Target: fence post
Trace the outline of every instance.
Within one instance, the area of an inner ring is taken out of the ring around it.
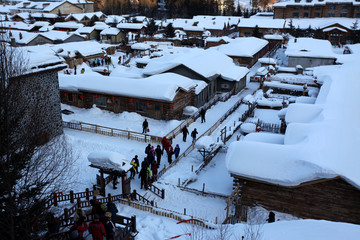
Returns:
[[[108,193],[108,201],[111,202],[111,193]]]
[[[154,206],[154,201],[153,200],[150,202],[151,206]]]
[[[178,187],[180,187],[180,178],[178,178]]]
[[[165,190],[163,188],[161,191],[161,198],[164,199],[165,197]]]
[[[205,187],[205,183],[203,183],[203,187],[202,191],[204,194]]]
[[[80,198],[77,198],[77,204],[78,208],[81,208],[81,203]]]
[[[90,201],[89,200],[90,194],[89,192],[89,188],[86,188],[85,194],[86,196],[86,200]]]
[[[131,217],[132,225],[132,230],[130,231],[134,232],[137,232],[136,227],[136,216],[135,215]]]
[[[218,217],[216,217],[215,222],[215,224],[218,224]]]
[[[74,203],[74,194],[73,190],[70,190],[70,202],[73,203]]]
[[[57,199],[57,194],[55,191],[53,194],[54,202],[54,206],[58,206]]]
[[[128,139],[130,139],[130,132],[128,132]]]
[[[70,218],[69,217],[68,208],[65,208],[64,211],[65,220],[66,219]]]
[[[192,164],[191,172],[192,171],[193,173],[193,168],[194,168]]]

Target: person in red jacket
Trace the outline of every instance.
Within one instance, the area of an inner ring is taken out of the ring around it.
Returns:
[[[106,233],[105,228],[102,222],[100,222],[99,217],[99,215],[95,214],[94,217],[94,221],[91,222],[89,226],[89,231],[91,235],[92,233],[93,240],[103,240],[106,235]]]
[[[81,216],[77,222],[70,228],[70,234],[71,234],[75,231],[77,231],[77,237],[73,239],[77,239],[82,240],[85,238],[83,236],[84,232],[88,230],[88,226],[86,222],[84,222],[85,218],[86,217]]]

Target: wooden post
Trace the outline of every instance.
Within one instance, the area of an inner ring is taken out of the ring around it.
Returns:
[[[161,191],[161,198],[164,199],[165,197],[165,190],[163,188]]]
[[[186,215],[186,208],[184,208],[184,215]]]
[[[193,173],[193,164],[191,170]]]
[[[150,202],[151,206],[154,206],[154,201],[153,200]]]
[[[57,193],[53,193],[54,202],[54,206],[58,206],[57,199]]]
[[[70,218],[69,217],[68,208],[65,208],[64,211],[65,220],[66,219]]]
[[[81,208],[81,202],[80,198],[77,198],[77,207],[80,208]]]
[[[205,187],[205,183],[203,183],[203,188],[202,192],[204,193]]]
[[[218,217],[216,217],[215,222],[215,224],[218,224]]]
[[[234,128],[236,123],[234,120]]]
[[[180,187],[180,178],[178,178],[178,187]]]
[[[88,200],[89,202],[90,196],[89,190],[87,187],[85,192],[86,196],[86,200]],[[95,186],[95,185],[94,184],[94,186]],[[95,189],[94,188],[94,190],[95,190]]]
[[[108,193],[108,202],[111,202],[111,193]]]
[[[70,190],[70,202],[73,203],[74,203],[74,194],[73,190]]]
[[[136,216],[135,215],[131,217],[132,226],[131,229],[132,232],[137,232],[136,227]]]

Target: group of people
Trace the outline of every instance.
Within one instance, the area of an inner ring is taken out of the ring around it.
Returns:
[[[183,136],[183,141],[186,142],[187,134],[188,136],[189,132],[186,126],[187,125],[185,125],[182,130]],[[196,128],[193,128],[195,129],[191,132],[192,142],[195,142],[196,141],[196,137],[198,133]]]
[[[109,56],[107,56],[103,58],[98,58],[90,60],[88,62],[90,66],[91,67],[95,67],[107,65],[113,65],[113,61],[111,57]]]
[[[88,225],[86,222],[87,217],[83,209],[78,208],[75,214],[73,219],[75,223],[69,230],[69,235],[71,239],[77,239],[79,240],[84,239],[84,232],[88,231],[92,236],[93,240],[103,240],[105,236],[107,240],[113,240],[115,235],[116,230],[115,226],[116,220],[116,214],[118,211],[115,204],[111,202],[107,203],[106,208],[104,204],[100,203],[96,200],[90,200],[92,207],[91,213],[93,217],[93,221]]]

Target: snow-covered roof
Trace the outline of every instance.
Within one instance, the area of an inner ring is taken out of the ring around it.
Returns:
[[[282,40],[284,39],[282,35],[278,34],[267,34],[263,36],[264,39],[271,40]]]
[[[324,40],[308,38],[295,38],[289,40],[285,53],[288,57],[292,57],[325,58],[332,58],[336,59],[336,56],[332,50],[332,46],[330,42],[328,40]]]
[[[88,159],[91,164],[97,167],[107,170],[120,171],[120,172],[125,171],[125,172],[129,171],[132,167],[129,160],[128,160],[121,154],[116,152],[104,151],[99,151],[95,152],[91,152],[88,156]]]
[[[143,28],[144,27],[146,26],[142,23],[118,23],[116,27],[120,29],[124,29],[139,30]]]
[[[80,42],[76,42],[64,43],[55,45],[51,45],[50,48],[54,50],[52,51],[57,51],[60,49],[64,50],[58,53],[60,56],[67,57],[72,57],[76,56],[76,53],[80,53],[83,57],[88,57],[96,55],[102,55],[106,53],[102,45],[95,41],[84,41]]]
[[[251,58],[268,44],[268,40],[261,39],[254,37],[240,37],[242,38],[238,38],[234,39],[227,44],[225,44],[215,47],[219,51],[229,56],[240,57],[247,57]]]
[[[126,20],[123,16],[113,15],[108,15],[105,21],[106,24],[116,23],[125,22]]]
[[[342,28],[336,27],[328,27],[330,28],[325,28],[321,31],[326,32],[328,32],[334,30],[338,30],[342,32],[349,32],[347,30]]]
[[[74,14],[70,14],[64,19],[67,20],[73,18],[78,21],[83,21],[81,20],[88,18],[86,19],[90,19],[96,16],[96,17],[100,18],[106,15],[101,12],[92,12],[90,13],[80,13]]]
[[[356,0],[313,0],[310,1],[306,0],[288,0],[284,1],[280,1],[274,4],[273,5],[274,8],[280,7],[278,8],[283,8],[287,6],[310,6],[321,5],[330,4],[334,3],[339,4],[349,3],[355,5],[359,5],[359,2]]]
[[[82,27],[78,29],[77,30],[76,32],[80,34],[89,34],[95,30],[95,28],[93,27],[83,26],[85,27]]]
[[[245,76],[250,71],[245,67],[240,67],[235,65],[232,59],[228,57],[224,54],[214,49],[201,50],[199,49],[194,50],[186,54],[181,55],[171,59],[164,57],[160,57],[149,62],[149,63],[144,70],[144,74],[148,75],[152,75],[167,71],[177,66],[183,65],[199,74],[205,78],[210,79],[217,76],[220,76],[226,80],[231,81],[238,81]]]
[[[119,29],[114,27],[109,27],[111,28],[107,28],[101,31],[100,34],[103,35],[115,35],[115,36],[119,34],[120,32],[120,30]]]
[[[71,32],[67,33],[67,32],[51,30],[51,31],[41,33],[41,35],[47,38],[53,40],[51,41],[59,40],[64,41],[73,35],[81,36],[81,35],[75,32]]]
[[[195,81],[177,74],[171,73],[158,74],[147,78],[143,78],[139,79],[131,78],[111,77],[100,75],[96,73],[92,73],[90,74],[71,75],[61,74],[59,76],[59,81],[60,89],[72,91],[86,91],[116,95],[145,98],[150,99],[168,101],[172,102],[177,93],[179,88],[183,89],[185,91],[189,91],[196,87]]]
[[[3,21],[5,22],[1,22],[1,24],[2,28],[13,29],[29,31],[36,25],[32,24],[28,24],[23,22],[13,21]]]
[[[83,24],[72,21],[68,21],[70,22],[57,22],[53,25],[55,28],[72,29],[78,29],[84,26]]]
[[[360,167],[358,146],[360,142],[359,133],[357,124],[360,119],[359,109],[357,105],[360,100],[359,90],[360,86],[359,77],[360,71],[358,67],[359,61],[359,56],[352,56],[353,61],[349,61],[339,66],[326,66],[314,68],[319,80],[324,83],[314,104],[294,103],[289,105],[286,112],[286,121],[289,121],[286,131],[283,144],[266,143],[259,141],[244,141],[234,142],[230,145],[226,158],[227,169],[232,174],[284,186],[296,186],[302,183],[322,179],[327,179],[339,176],[356,187],[360,189],[360,177],[359,173]]]
[[[276,59],[272,58],[259,58],[258,61],[263,64],[271,64],[276,65]]]
[[[150,45],[149,45],[145,43],[136,43],[132,45],[131,44],[131,49],[136,50],[147,50],[151,48]]]

